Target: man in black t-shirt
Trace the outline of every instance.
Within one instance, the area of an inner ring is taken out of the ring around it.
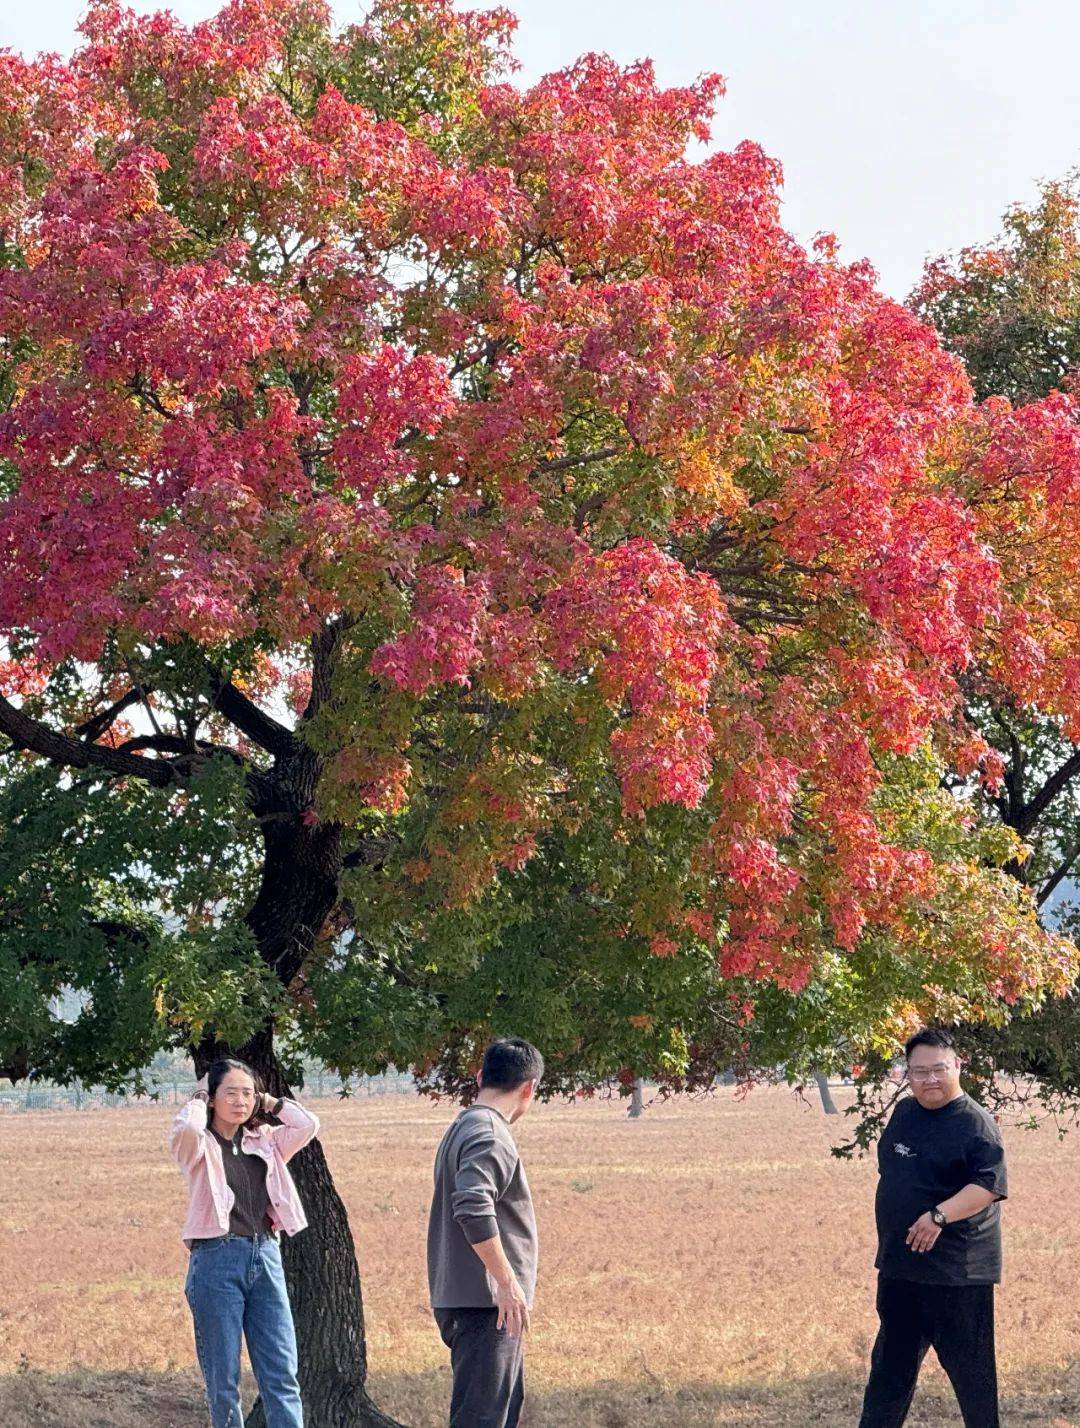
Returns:
[[[1002,1138],[993,1118],[961,1090],[959,1059],[949,1032],[928,1028],[911,1037],[905,1049],[912,1096],[898,1103],[878,1145],[879,1179],[876,1199],[879,1332],[874,1347],[859,1428],[900,1428],[909,1410],[922,1360],[931,1345],[952,1384],[967,1428],[999,1428],[995,1357],[993,1287],[1001,1278],[1000,1201],[1008,1196]]]

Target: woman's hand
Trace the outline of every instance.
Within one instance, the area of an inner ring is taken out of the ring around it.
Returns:
[[[209,1103],[208,1077],[205,1074],[197,1083],[193,1095],[193,1099],[197,1098]]]
[[[279,1098],[269,1093],[263,1093],[262,1100],[262,1111],[267,1114],[272,1114],[277,1106]]]

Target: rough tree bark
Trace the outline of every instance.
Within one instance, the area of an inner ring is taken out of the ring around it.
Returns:
[[[393,1421],[378,1410],[366,1394],[367,1358],[360,1276],[345,1207],[333,1183],[322,1147],[315,1141],[293,1161],[294,1178],[309,1220],[309,1228],[284,1246],[283,1257],[298,1337],[301,1388],[308,1428],[393,1428]],[[295,741],[279,754],[270,773],[251,778],[251,805],[263,833],[265,859],[259,892],[247,918],[262,956],[286,987],[293,982],[339,897],[342,862],[341,831],[337,824],[305,823],[305,810],[312,806],[320,770],[318,758],[303,741]],[[280,1095],[288,1092],[267,1030],[243,1050],[270,1090]],[[315,671],[328,681],[333,648],[316,651]],[[266,1428],[261,1401],[248,1417],[248,1428]]]
[[[284,1240],[283,1259],[297,1332],[301,1389],[308,1428],[401,1428],[374,1405],[366,1392],[366,1341],[360,1276],[345,1206],[335,1188],[322,1146],[316,1140],[290,1163],[310,1226],[294,1240]],[[275,756],[271,767],[248,774],[248,802],[262,832],[264,860],[258,894],[246,918],[262,957],[286,988],[293,983],[339,899],[343,864],[342,831],[339,824],[308,821],[323,765],[302,737],[263,728],[261,743]],[[305,720],[328,699],[343,626],[327,626],[313,641],[312,693]],[[272,1028],[266,1028],[240,1051],[275,1095],[290,1093],[274,1050]],[[216,701],[241,728],[247,712],[235,705],[231,686],[222,687]],[[248,1428],[266,1428],[261,1401],[248,1417]]]

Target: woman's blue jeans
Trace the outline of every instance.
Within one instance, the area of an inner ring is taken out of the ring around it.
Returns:
[[[269,1235],[255,1239],[229,1235],[193,1242],[185,1292],[193,1316],[198,1359],[205,1382],[212,1428],[244,1428],[240,1391],[241,1335],[246,1341],[269,1428],[303,1428],[303,1414],[297,1375],[297,1347],[278,1243]]]

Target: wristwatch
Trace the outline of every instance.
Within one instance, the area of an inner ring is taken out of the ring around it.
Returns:
[[[939,1208],[935,1207],[928,1212],[934,1224],[941,1229],[945,1228],[949,1223],[947,1218]]]

